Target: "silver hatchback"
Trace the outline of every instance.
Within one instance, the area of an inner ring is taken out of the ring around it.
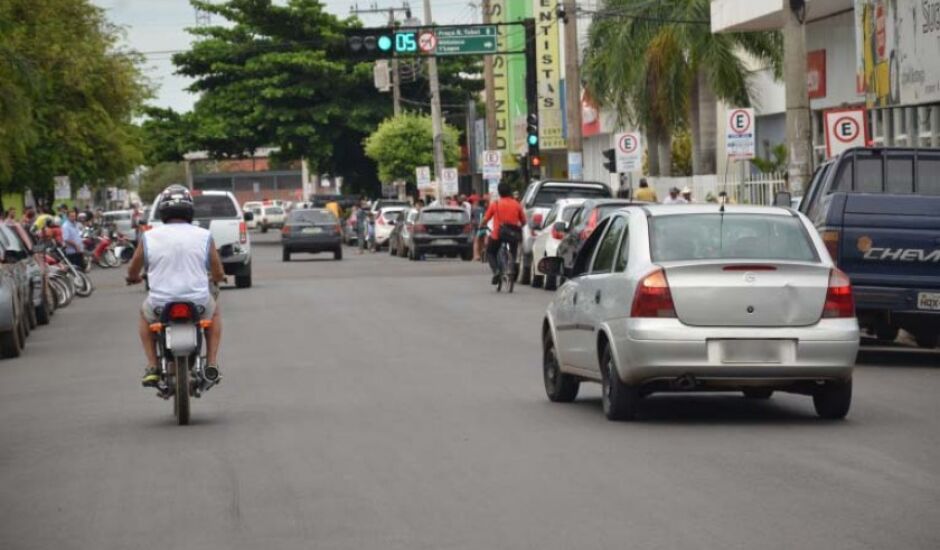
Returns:
[[[634,419],[641,397],[656,392],[697,391],[741,391],[748,398],[767,399],[777,390],[812,396],[817,414],[826,418],[843,418],[849,411],[852,392],[852,371],[858,347],[859,333],[849,279],[834,265],[817,233],[802,214],[783,208],[705,205],[669,206],[654,205],[622,209],[605,219],[586,242],[568,273],[557,257],[543,259],[538,270],[568,277],[549,306],[543,324],[543,374],[546,391],[551,401],[574,401],[581,381],[601,382],[603,410],[609,419]]]

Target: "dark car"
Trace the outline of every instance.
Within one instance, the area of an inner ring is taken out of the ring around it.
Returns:
[[[291,211],[282,230],[282,258],[285,262],[290,261],[292,253],[300,252],[309,253],[333,252],[335,260],[342,260],[342,233],[339,220],[329,211],[324,209],[302,209]]]
[[[635,203],[628,200],[610,199],[589,199],[583,203],[566,225],[565,235],[558,246],[557,255],[563,259],[566,267],[573,266],[575,258],[586,240],[593,232],[599,222],[615,211]]]
[[[14,247],[26,256],[24,261],[30,281],[30,288],[31,292],[29,304],[33,307],[33,313],[29,318],[39,325],[45,325],[49,323],[55,307],[55,300],[48,282],[48,271],[43,252],[39,251],[27,231],[21,225],[8,225],[12,236],[15,240]]]
[[[408,259],[417,260],[422,258],[427,254],[451,257],[461,256],[463,260],[468,261],[472,260],[472,228],[469,215],[463,208],[444,208],[434,207],[421,210],[411,228],[405,245],[408,249]]]
[[[940,149],[917,149],[881,147],[849,149],[818,168],[799,208],[815,226],[833,261],[851,279],[859,325],[875,334],[879,340],[893,341],[901,328],[911,334],[920,347],[931,349],[937,347],[940,336]]]
[[[26,253],[19,250],[11,229],[4,225],[0,225],[0,257],[2,261],[0,268],[0,354],[6,358],[19,356],[29,333],[32,309],[26,305],[30,303],[31,287],[30,280],[26,265]]]

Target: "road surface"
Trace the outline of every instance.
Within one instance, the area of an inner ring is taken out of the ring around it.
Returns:
[[[551,404],[545,399],[540,370],[539,325],[549,293],[525,288],[510,296],[494,294],[481,265],[454,261],[408,262],[384,254],[359,256],[349,249],[341,263],[322,255],[282,264],[276,235],[256,236],[254,289],[224,289],[221,300],[225,326],[222,359],[224,383],[193,405],[193,426],[175,426],[170,405],[138,386],[143,364],[134,329],[142,288],[125,288],[119,270],[94,272],[98,292],[55,315],[51,326],[35,331],[22,358],[0,362],[0,549],[398,549],[745,548],[749,549],[940,548],[940,354],[907,350],[864,352],[857,370],[853,408],[846,422],[818,421],[809,398],[777,394],[768,402],[748,401],[736,395],[654,396],[646,400],[640,422],[614,424],[603,419],[597,386],[584,386],[575,404]]]

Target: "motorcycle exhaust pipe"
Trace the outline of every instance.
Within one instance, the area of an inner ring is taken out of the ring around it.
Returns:
[[[204,376],[207,381],[214,383],[218,381],[220,375],[219,371],[216,367],[212,366],[207,366],[204,370]]]

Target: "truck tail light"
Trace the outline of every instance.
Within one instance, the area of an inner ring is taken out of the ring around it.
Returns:
[[[850,281],[847,275],[837,268],[833,268],[830,273],[828,288],[822,315],[823,318],[849,318],[855,316],[854,300]]]
[[[840,232],[833,230],[827,230],[822,232],[821,236],[825,246],[832,260],[837,264],[839,263],[839,254]]]
[[[248,239],[248,235],[247,226],[246,222],[242,221],[239,225],[239,229],[240,241],[243,244],[247,243]]]
[[[665,272],[660,268],[648,275],[640,281],[637,287],[631,309],[631,317],[677,318],[676,312]]]

